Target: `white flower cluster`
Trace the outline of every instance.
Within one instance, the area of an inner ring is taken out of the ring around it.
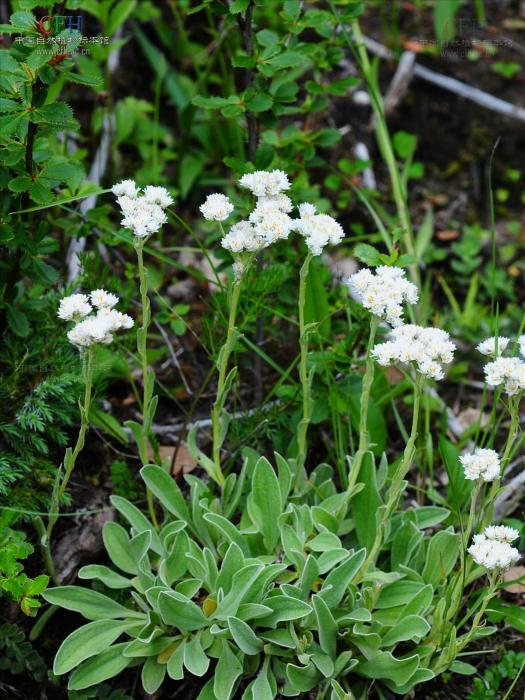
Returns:
[[[521,335],[517,340],[521,357],[503,357],[503,354],[511,342],[510,338],[501,336],[488,338],[477,345],[477,350],[483,354],[493,358],[484,368],[487,384],[491,387],[501,387],[506,394],[513,395],[521,393],[525,391],[525,339],[525,335]]]
[[[291,184],[286,173],[278,169],[271,171],[258,171],[242,176],[239,182],[240,186],[248,189],[257,197],[273,197],[289,189]]]
[[[315,256],[320,255],[326,245],[337,245],[344,237],[344,231],[338,222],[330,216],[325,214],[317,214],[314,206],[308,203],[304,203],[299,206],[300,219],[296,223],[296,228],[299,233],[305,237],[305,241],[311,253]]]
[[[513,529],[502,526],[492,526],[485,529],[484,533],[474,535],[473,539],[473,543],[468,549],[475,562],[479,565],[490,570],[498,570],[502,571],[507,569],[519,561],[520,557],[520,553],[515,547],[511,546],[510,542],[514,541],[519,535],[518,531]]]
[[[452,362],[455,345],[450,341],[448,332],[435,328],[426,328],[415,325],[408,324],[395,327],[390,334],[391,340],[373,347],[372,355],[381,366],[388,366],[398,362],[405,364],[413,364],[416,370],[427,377],[440,380],[444,377],[443,365]]]
[[[495,336],[487,339],[478,344],[476,348],[480,353],[487,356],[494,357],[501,355],[506,349],[511,339],[501,336],[496,338]]]
[[[492,387],[501,386],[508,395],[514,395],[525,391],[525,363],[519,357],[497,357],[486,365],[484,369],[487,384]]]
[[[112,191],[115,196],[124,216],[121,222],[122,226],[131,230],[136,237],[143,238],[159,231],[162,225],[168,221],[164,210],[174,202],[165,187],[149,186],[145,187],[142,193],[133,180],[125,180],[113,186]]]
[[[464,469],[465,479],[474,481],[480,479],[486,482],[490,482],[499,477],[501,468],[499,456],[497,452],[491,449],[481,448],[476,448],[474,453],[461,456],[460,461]]]
[[[407,280],[405,271],[400,268],[385,266],[379,266],[373,271],[366,268],[350,276],[346,282],[352,295],[368,310],[374,315],[385,320],[394,327],[402,325],[403,303],[416,304],[418,300],[418,291],[416,285]]]
[[[226,235],[222,238],[221,245],[235,255],[244,252],[257,252],[277,241],[287,239],[291,232],[296,230],[303,235],[312,254],[319,255],[327,244],[336,245],[344,236],[343,228],[331,217],[324,214],[317,214],[314,206],[310,204],[300,204],[299,209],[300,219],[294,219],[290,217],[293,207],[292,201],[284,192],[290,188],[291,184],[286,174],[278,169],[271,171],[258,171],[242,176],[238,184],[248,189],[257,197],[255,207],[246,220],[242,220],[232,226]],[[233,210],[233,205],[225,195],[216,193],[209,196],[199,210],[207,220],[225,221]]]
[[[92,291],[90,296],[83,294],[75,294],[62,299],[59,306],[58,315],[62,320],[76,322],[75,326],[68,332],[67,336],[71,343],[80,348],[89,347],[97,343],[110,344],[113,340],[113,333],[121,329],[131,329],[134,324],[133,319],[128,315],[122,313],[113,308],[119,301],[119,297],[101,289]],[[95,309],[96,313],[92,314]]]
[[[200,211],[205,219],[213,221],[225,221],[233,211],[234,207],[228,197],[219,193],[215,193],[209,195],[200,207]]]

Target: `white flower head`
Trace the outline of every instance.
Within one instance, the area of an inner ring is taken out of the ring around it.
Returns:
[[[227,196],[219,193],[209,194],[204,203],[200,206],[200,210],[204,218],[211,221],[223,221],[227,219],[234,209],[233,205]]]
[[[159,186],[150,186],[145,186],[143,195],[144,199],[147,203],[159,205],[163,209],[173,205],[173,200],[166,188]]]
[[[88,296],[84,294],[74,294],[63,298],[60,302],[58,312],[57,314],[60,319],[66,321],[76,321],[90,314],[92,310]]]
[[[233,225],[225,236],[221,239],[221,246],[233,253],[240,253],[245,251],[254,252],[259,251],[267,245],[264,239],[257,233],[254,225],[248,221],[243,220]]]
[[[500,476],[501,466],[499,456],[497,452],[491,449],[485,448],[476,448],[474,453],[460,456],[460,461],[464,469],[465,478],[469,480],[476,480],[480,479],[486,482],[492,481]]]
[[[384,266],[379,266],[373,271],[366,268],[350,276],[346,282],[349,288],[350,294],[368,310],[374,315],[386,321],[393,327],[403,325],[402,312],[404,303],[415,304],[418,300],[418,291],[416,286],[407,279],[405,271],[400,268]]]
[[[493,571],[504,571],[518,562],[520,558],[520,554],[518,550],[510,545],[509,542],[495,539],[490,539],[487,535],[485,530],[485,533],[474,535],[472,544],[468,549],[476,564]]]
[[[131,199],[135,199],[138,195],[140,190],[137,187],[135,181],[129,179],[120,182],[114,185],[111,190],[113,194],[117,197],[125,196]]]
[[[89,296],[80,294],[73,296],[82,298],[81,302],[86,304],[89,310],[80,321],[78,315],[70,315],[66,320],[78,321],[74,327],[68,331],[67,336],[71,343],[80,348],[86,348],[96,344],[110,344],[114,338],[113,333],[119,330],[133,328],[134,322],[131,317],[112,308],[118,301],[118,297],[102,289],[92,291],[90,295],[93,306],[97,308],[96,314],[91,314],[93,307],[87,301]]]
[[[497,337],[493,336],[479,343],[476,348],[481,354],[493,357],[501,355],[506,349],[511,339],[501,336]]]
[[[509,395],[513,395],[521,393],[525,390],[525,362],[516,357],[497,357],[486,365],[484,369],[487,384],[491,387],[496,387],[501,386],[504,392]]]
[[[91,302],[93,306],[99,309],[106,308],[112,308],[119,302],[119,297],[102,289],[98,289],[91,292],[90,295]]]
[[[372,355],[380,365],[387,366],[397,363],[412,365],[421,375],[440,381],[444,376],[443,364],[448,364],[452,361],[455,348],[454,344],[450,341],[448,333],[440,329],[423,327],[410,324],[396,326],[390,333],[391,339],[384,343],[376,345],[372,351]]]
[[[344,237],[344,231],[338,222],[331,216],[324,214],[315,214],[316,210],[314,206],[308,203],[304,203],[299,206],[300,219],[295,222],[295,228],[305,239],[305,241],[312,255],[316,256],[321,254],[326,245],[337,245]]]
[[[271,197],[262,197],[258,198],[256,206],[250,215],[249,220],[254,223],[259,223],[267,216],[276,212],[289,214],[292,210],[293,206],[291,200],[287,195],[282,194]]]
[[[484,534],[489,540],[511,543],[520,537],[520,535],[517,529],[511,527],[500,525],[495,526],[490,526],[485,529]]]
[[[291,185],[288,179],[287,174],[280,170],[276,170],[270,171],[258,171],[242,176],[239,182],[241,186],[250,190],[256,197],[275,196],[289,189]]]
[[[129,228],[137,238],[144,238],[159,231],[163,224],[167,223],[167,217],[163,209],[170,205],[173,201],[166,189],[162,187],[148,186],[144,189],[144,194],[140,196],[135,184],[132,180],[128,180],[114,186],[112,190],[117,197],[117,202],[122,211],[123,217],[121,224],[124,228]]]

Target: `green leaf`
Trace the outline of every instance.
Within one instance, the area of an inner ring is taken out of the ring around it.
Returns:
[[[156,692],[163,683],[166,673],[166,664],[159,664],[154,656],[149,656],[143,666],[141,674],[141,679],[144,690],[150,695]]]
[[[379,679],[386,678],[392,680],[397,685],[402,685],[408,682],[418,667],[419,663],[419,657],[417,654],[403,659],[398,659],[389,652],[380,651],[373,655],[366,661],[360,662],[357,668],[358,672],[366,677],[374,679]]]
[[[253,563],[245,566],[234,574],[230,591],[222,600],[217,607],[214,613],[216,619],[226,620],[230,616],[235,616],[241,603],[254,584],[264,567],[259,563]]]
[[[431,584],[435,587],[444,582],[453,568],[459,555],[460,543],[460,537],[458,534],[446,531],[442,531],[435,534],[430,541],[427,552],[425,564],[422,575],[424,581]]]
[[[132,585],[132,581],[122,576],[108,567],[103,565],[88,565],[81,568],[78,573],[78,577],[84,580],[97,579],[103,582],[108,588],[117,589],[121,589],[130,588]]]
[[[271,67],[276,69],[293,68],[297,68],[303,65],[307,59],[304,55],[296,51],[287,51],[271,58],[266,61]]]
[[[349,585],[361,567],[366,557],[366,550],[363,548],[354,553],[337,567],[331,571],[325,580],[319,595],[321,596],[330,609],[337,606],[342,600]]]
[[[237,545],[245,556],[250,556],[250,552],[248,544],[245,538],[240,533],[237,527],[226,518],[225,517],[215,513],[205,513],[203,517],[205,521],[210,522],[224,537],[227,542],[234,543]]]
[[[36,21],[35,16],[31,12],[23,11],[16,11],[10,15],[10,23],[16,27],[21,27],[21,28],[34,30]]]
[[[409,615],[399,620],[384,636],[382,642],[382,646],[392,646],[402,641],[415,640],[417,641],[425,636],[430,629],[430,625],[423,617],[416,615]]]
[[[67,71],[62,74],[70,82],[91,87],[100,87],[104,84],[101,76],[93,75],[88,75]]]
[[[33,111],[33,118],[36,123],[45,122],[60,125],[69,125],[72,120],[73,122],[73,113],[70,107],[66,104],[62,102],[58,102],[47,105],[45,105]]]
[[[336,652],[338,626],[334,619],[330,610],[325,601],[318,595],[313,595],[312,600],[317,621],[317,625],[319,638],[319,643],[323,651],[333,660],[335,660]]]
[[[199,677],[203,676],[207,671],[209,667],[210,661],[203,650],[199,635],[196,635],[184,645],[184,665],[190,673]]]
[[[227,620],[229,629],[233,639],[241,651],[248,655],[254,655],[261,651],[263,645],[251,628],[247,623],[235,617],[230,616]]]
[[[192,600],[181,594],[176,592],[161,591],[158,601],[161,615],[164,621],[168,625],[173,625],[183,632],[188,632],[200,629],[207,625],[207,619],[201,609]]]
[[[27,122],[26,117],[22,114],[7,114],[7,115],[0,117],[0,135],[5,137],[11,134],[17,130],[23,119]]]
[[[53,671],[57,676],[66,673],[87,659],[100,653],[113,644],[124,631],[137,623],[128,621],[118,622],[114,620],[96,620],[79,628],[66,637],[59,648],[54,660]]]
[[[144,614],[127,608],[104,595],[95,591],[89,589],[76,586],[63,586],[49,589],[43,593],[44,599],[50,603],[82,614],[85,618],[95,620],[131,617],[144,618]]]
[[[435,34],[439,42],[447,42],[453,40],[455,35],[455,16],[461,4],[461,0],[441,0],[434,4],[434,12],[433,17]]]
[[[186,502],[179,488],[171,476],[160,467],[153,465],[147,465],[142,468],[140,472],[143,479],[148,487],[166,509],[171,513],[188,524],[193,529],[190,521],[190,517]]]
[[[105,34],[111,37],[114,35],[118,28],[122,26],[135,9],[136,5],[136,0],[121,0],[111,10],[108,21],[104,28]]]
[[[31,186],[33,181],[29,176],[25,175],[20,175],[10,180],[8,184],[9,189],[15,193],[19,193],[24,192],[29,190]]]
[[[278,35],[271,31],[266,29],[257,32],[256,35],[257,42],[262,46],[267,47],[272,46],[278,43],[279,39]]]
[[[352,515],[356,530],[357,537],[360,545],[365,547],[369,552],[372,547],[376,536],[377,526],[377,514],[378,510],[382,504],[376,479],[376,471],[373,459],[370,453],[366,453],[363,459],[358,479],[359,482],[364,484],[364,488],[359,492],[355,494],[352,500]]]
[[[254,96],[247,100],[246,104],[246,108],[250,111],[256,113],[266,111],[272,107],[273,101],[272,97],[270,95],[263,93],[256,93]]]
[[[70,678],[68,686],[68,690],[80,690],[100,683],[119,674],[132,662],[132,658],[127,658],[123,656],[123,649],[127,646],[127,642],[115,645],[86,661],[74,671]]]
[[[305,294],[305,305],[304,312],[306,324],[314,323],[318,324],[317,327],[322,336],[329,338],[331,329],[330,308],[327,289],[330,287],[327,283],[331,275],[320,258],[316,257],[311,260],[310,265]]]
[[[14,333],[22,337],[26,337],[30,331],[30,327],[27,315],[12,305],[7,305],[7,318],[9,326]]]
[[[233,0],[230,5],[229,10],[231,14],[238,14],[246,12],[250,4],[250,0]]]
[[[229,99],[218,96],[214,96],[208,97],[198,95],[192,99],[192,103],[196,106],[201,107],[208,109],[218,109],[230,104]]]
[[[414,135],[402,130],[400,130],[393,135],[393,146],[398,156],[404,160],[408,160],[414,155],[417,145],[417,137]]]
[[[370,266],[376,266],[381,264],[380,252],[376,248],[371,245],[364,243],[360,243],[355,246],[354,251],[354,256],[361,261]]]
[[[164,552],[164,548],[156,531],[152,524],[140,510],[128,500],[122,497],[113,494],[110,498],[110,502],[129,523],[134,530],[139,534],[146,531],[150,532],[152,536],[151,547],[157,554],[162,555]]]
[[[104,525],[103,532],[103,538],[106,549],[111,559],[116,566],[127,573],[133,574],[137,574],[139,570],[139,563],[142,558],[148,549],[151,541],[151,531],[146,531],[141,533],[130,540],[125,530],[121,526],[114,522],[108,522]]]
[[[309,692],[318,684],[322,677],[320,673],[311,661],[307,666],[299,666],[288,663],[286,667],[286,675],[289,683],[294,691]]]
[[[269,627],[275,627],[279,622],[300,619],[304,617],[312,612],[312,607],[305,602],[298,599],[283,595],[277,595],[265,599],[264,604],[272,609],[272,613],[264,617],[259,619],[259,622]]]
[[[248,508],[250,516],[262,535],[268,552],[273,551],[279,538],[279,532],[278,519],[281,513],[281,494],[278,479],[271,465],[266,458],[262,457],[256,462],[252,478],[252,490],[249,501]]]
[[[229,700],[232,698],[235,685],[242,673],[243,667],[237,656],[232,651],[228,642],[223,640],[223,647],[215,671],[213,685],[216,700]]]
[[[457,660],[453,661],[448,670],[454,673],[465,675],[473,675],[478,672],[477,668],[470,664]]]

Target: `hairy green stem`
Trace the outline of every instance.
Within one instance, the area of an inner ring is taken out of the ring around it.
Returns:
[[[501,466],[500,476],[493,481],[488,496],[482,525],[485,527],[492,522],[494,511],[494,503],[500,487],[501,479],[510,460],[512,452],[519,430],[519,412],[520,396],[511,396],[509,399],[509,412],[511,421],[504,450],[500,460]]]
[[[392,516],[396,509],[403,490],[404,479],[411,467],[414,460],[418,430],[421,400],[425,377],[418,372],[414,385],[414,398],[411,431],[400,462],[393,476],[391,486],[388,493],[388,500],[381,513],[377,527],[375,539],[371,549],[361,569],[360,575],[364,576],[371,564],[376,562],[383,542],[386,528],[390,521]]]
[[[374,376],[375,364],[372,356],[372,352],[379,323],[379,318],[372,315],[370,323],[370,331],[367,345],[365,371],[362,382],[362,387],[360,403],[359,440],[358,449],[353,460],[349,477],[347,491],[349,498],[358,478],[364,456],[370,446],[370,437],[368,429],[368,411],[370,399],[370,394]]]
[[[299,326],[300,359],[299,372],[302,389],[302,418],[298,427],[298,442],[297,473],[301,470],[304,465],[306,460],[307,444],[307,434],[311,416],[312,405],[311,396],[311,378],[308,374],[307,362],[308,356],[308,332],[305,321],[305,313],[306,291],[310,265],[313,256],[309,251],[300,270],[300,279],[298,304]]]
[[[76,463],[78,457],[84,446],[89,423],[89,412],[91,403],[94,362],[97,347],[93,346],[85,349],[82,361],[82,371],[84,383],[84,397],[83,402],[80,406],[80,414],[81,422],[79,432],[73,450],[69,447],[66,451],[63,464],[63,477],[58,476],[52,495],[47,525],[45,529],[41,517],[35,518],[34,524],[40,539],[40,547],[43,559],[50,576],[54,582],[58,582],[51,552],[51,536],[60,512],[60,506]]]
[[[151,309],[148,295],[147,272],[144,265],[143,250],[146,239],[136,238],[134,244],[137,256],[140,286],[140,291],[142,314],[142,324],[137,334],[137,350],[140,358],[143,387],[142,424],[137,438],[137,446],[139,453],[139,457],[143,465],[148,464],[148,449],[150,428],[153,418],[151,414],[154,383],[154,376],[148,365],[147,352],[147,335],[151,317]],[[147,505],[150,518],[156,529],[159,529],[152,494],[149,488],[146,488]]]
[[[213,442],[212,451],[214,466],[214,479],[221,487],[224,482],[224,476],[221,464],[221,447],[225,437],[221,428],[221,416],[226,398],[225,393],[225,386],[227,375],[229,360],[234,344],[237,332],[235,324],[238,305],[241,288],[242,277],[235,278],[231,290],[231,294],[229,302],[229,312],[227,334],[225,342],[220,351],[218,361],[218,367],[219,373],[217,387],[217,395],[212,410],[212,440]]]

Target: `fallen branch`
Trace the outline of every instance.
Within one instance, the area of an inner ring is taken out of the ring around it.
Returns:
[[[415,76],[456,94],[494,112],[525,122],[525,108],[518,106],[496,97],[486,92],[448,76],[438,73],[415,62],[413,71]],[[395,55],[386,47],[375,40],[368,37],[363,37],[365,45],[370,52],[384,59],[389,60],[395,59]]]

